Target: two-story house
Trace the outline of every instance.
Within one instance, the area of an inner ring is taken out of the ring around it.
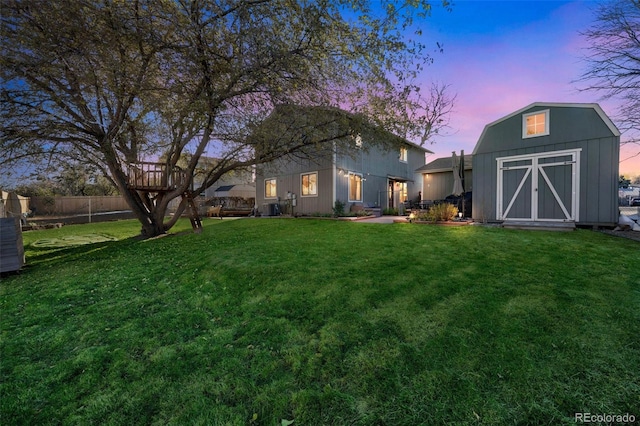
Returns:
[[[303,157],[288,157],[258,166],[256,170],[256,205],[261,215],[273,215],[279,212],[304,215],[331,214],[337,201],[344,202],[346,212],[355,204],[366,207],[393,208],[403,208],[406,201],[420,201],[422,187],[422,176],[415,171],[425,164],[425,156],[432,152],[423,147],[385,132],[377,131],[364,136],[348,137],[348,142],[328,143],[317,146]],[[389,139],[384,141],[366,139],[374,137]]]

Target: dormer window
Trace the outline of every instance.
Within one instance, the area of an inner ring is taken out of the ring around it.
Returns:
[[[408,160],[408,149],[405,147],[401,147],[400,149],[399,156],[399,160],[402,162],[407,162]]]
[[[528,138],[542,136],[549,134],[549,110],[545,110],[527,114],[523,114],[523,120],[522,124],[523,128],[523,138]]]

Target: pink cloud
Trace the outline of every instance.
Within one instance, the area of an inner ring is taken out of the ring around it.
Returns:
[[[435,63],[429,70],[430,78],[450,84],[452,91],[457,93],[457,105],[450,121],[455,132],[450,136],[438,137],[430,148],[436,152],[436,156],[447,155],[454,149],[472,150],[485,125],[534,102],[598,102],[599,94],[579,91],[575,81],[582,74],[584,65],[579,61],[586,43],[579,32],[588,27],[591,20],[591,12],[582,1],[559,6],[547,16],[518,27],[496,22],[495,27],[500,29],[491,33],[475,32],[465,38],[458,34],[449,37],[445,29],[440,33],[431,33],[431,37],[444,39],[445,53],[435,59]],[[613,116],[618,108],[614,101],[600,102],[607,115]],[[621,164],[621,169],[634,162],[630,160],[625,164]],[[469,5],[461,2],[460,7]]]

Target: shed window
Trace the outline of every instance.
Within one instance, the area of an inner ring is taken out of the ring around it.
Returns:
[[[277,196],[277,188],[276,181],[275,177],[270,179],[265,179],[265,198],[276,198]]]
[[[349,172],[349,201],[362,201],[362,175]]]
[[[316,171],[312,173],[306,173],[301,175],[301,196],[317,196],[317,179],[318,175]]]
[[[547,135],[549,134],[549,110],[546,110],[537,112],[523,115],[523,138],[528,138]]]

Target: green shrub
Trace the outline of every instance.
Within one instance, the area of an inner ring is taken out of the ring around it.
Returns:
[[[458,213],[458,208],[448,203],[442,203],[431,207],[428,212],[419,216],[419,220],[424,220],[432,222],[441,221],[449,221],[456,217]]]
[[[337,200],[336,199],[333,209],[333,213],[334,217],[339,217],[344,216],[345,210],[344,212],[345,207],[345,203],[343,201]]]
[[[385,208],[383,211],[383,215],[398,215],[398,210],[395,208]]]

